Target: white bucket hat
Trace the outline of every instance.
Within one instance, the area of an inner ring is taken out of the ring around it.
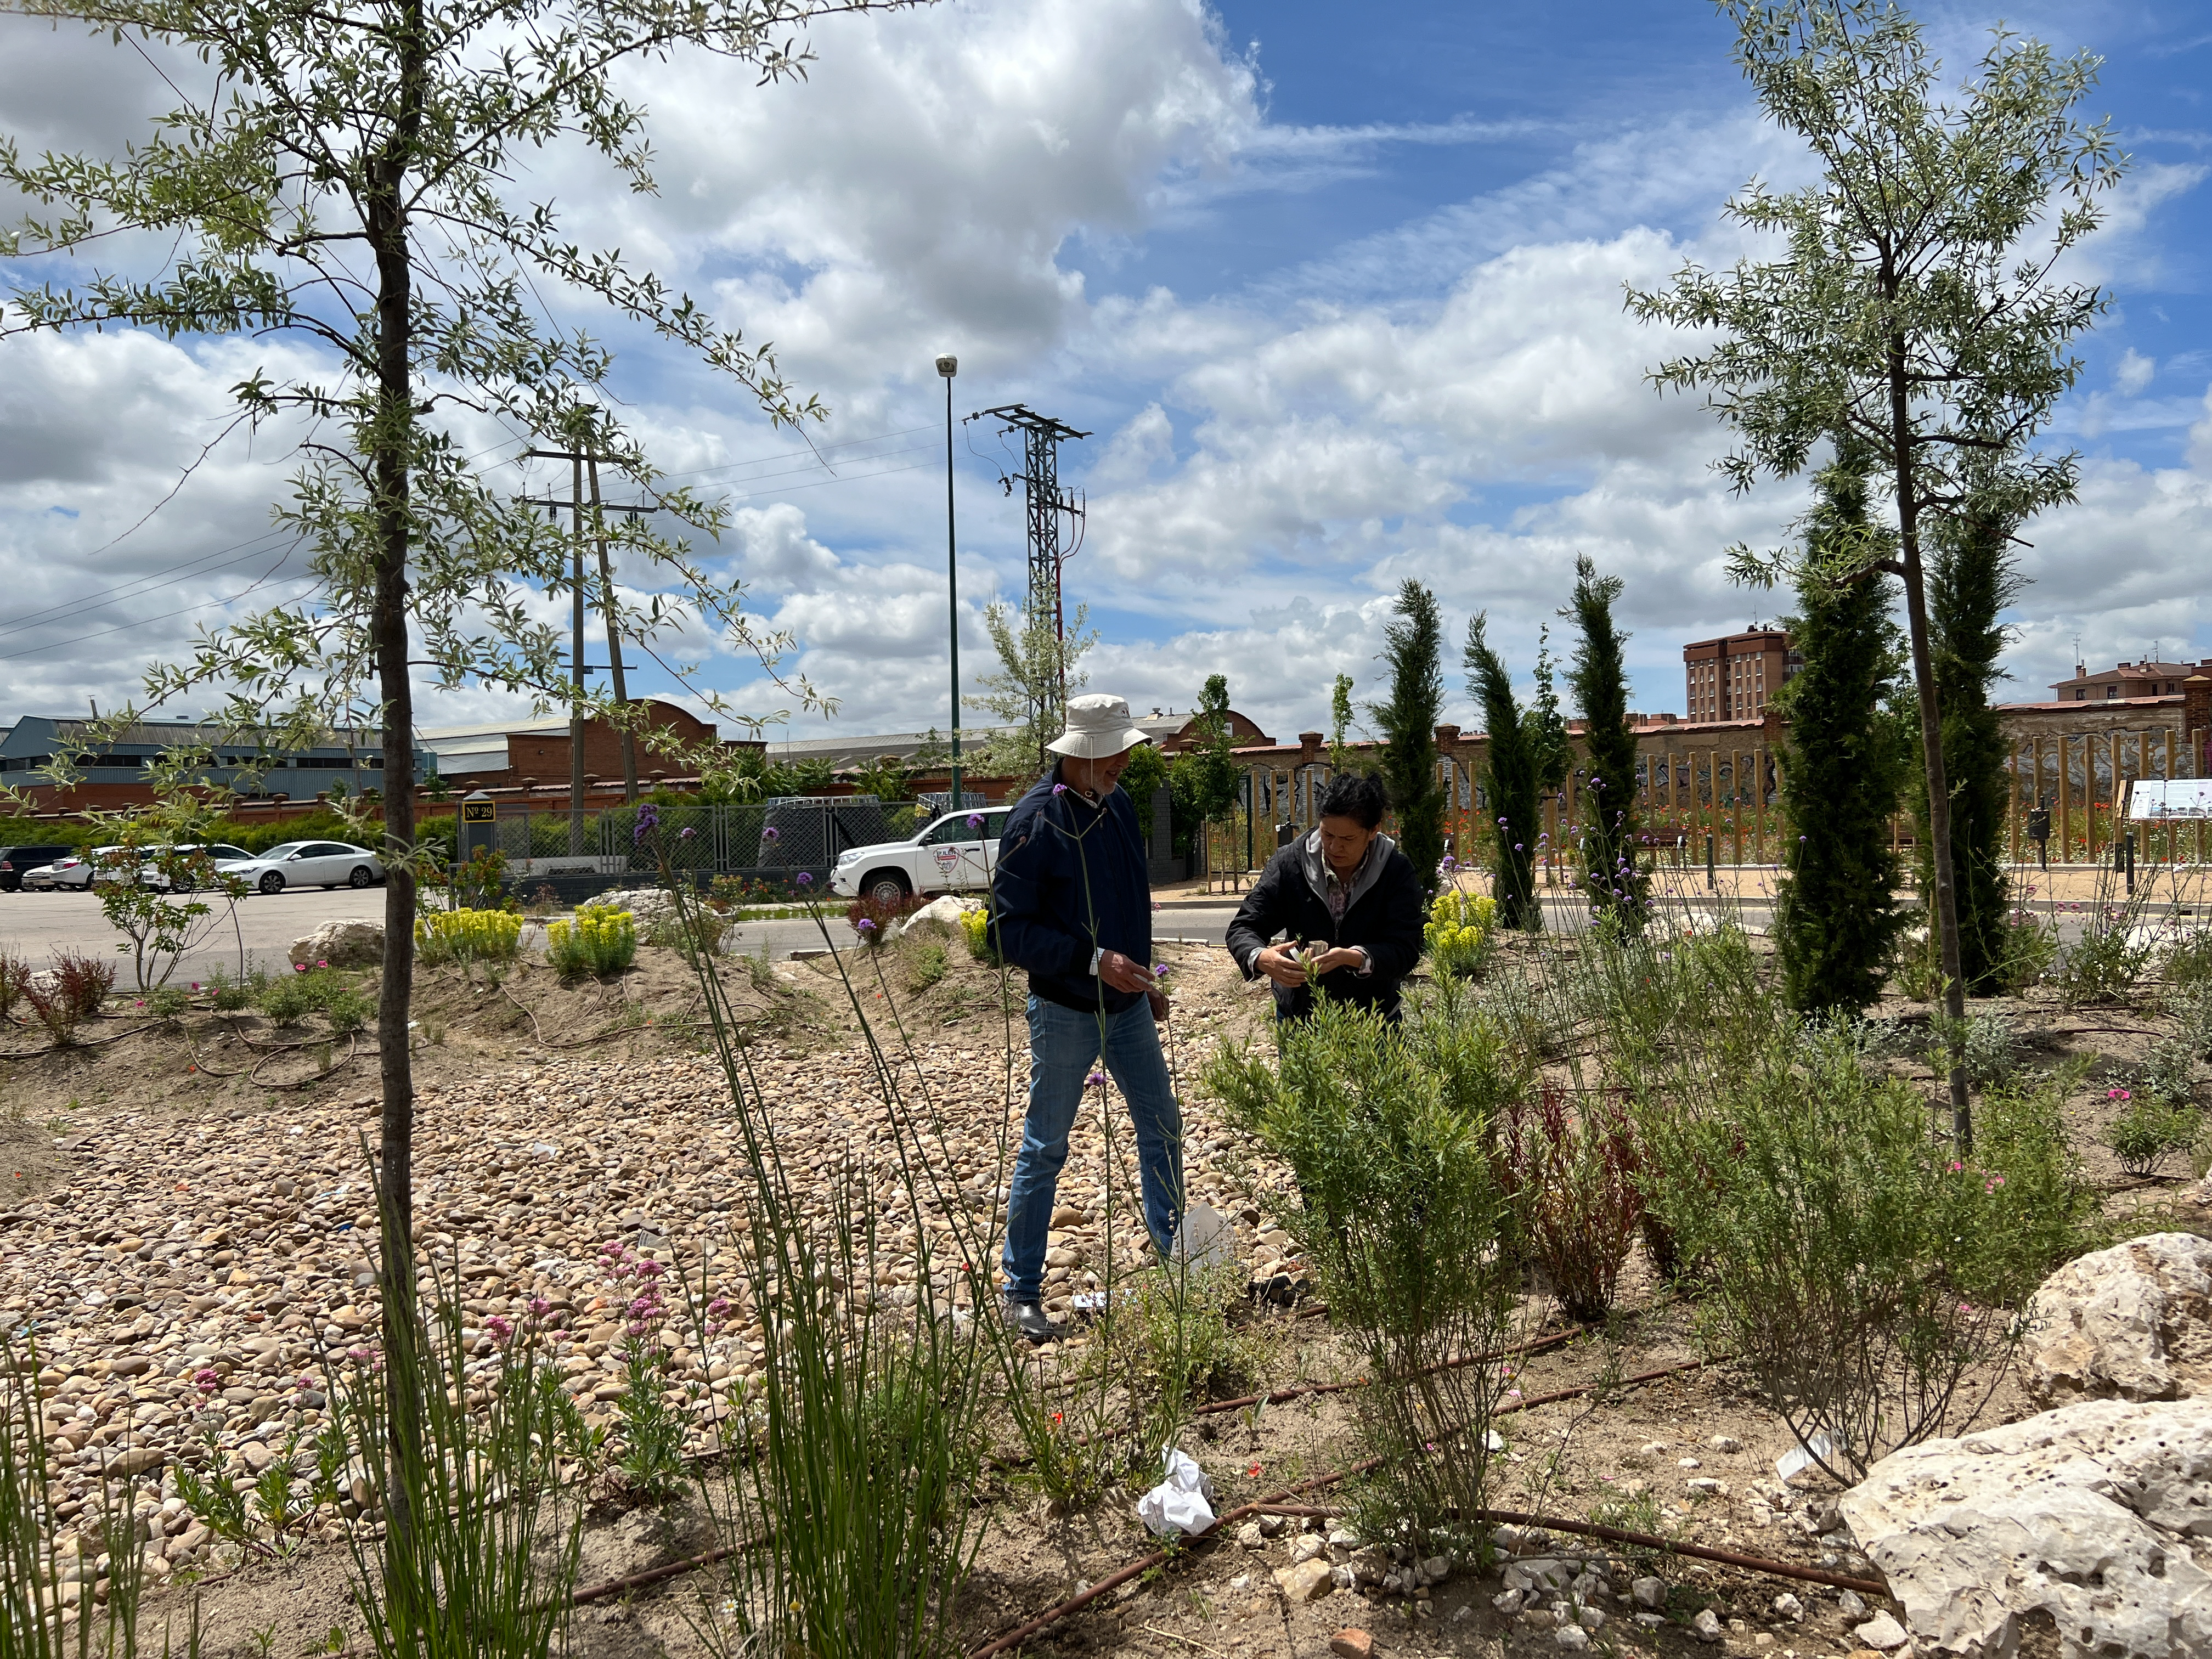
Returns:
[[[1070,699],[1066,711],[1066,728],[1061,736],[1046,746],[1053,752],[1086,760],[1116,755],[1150,740],[1148,734],[1133,726],[1126,698],[1103,694],[1089,694]]]

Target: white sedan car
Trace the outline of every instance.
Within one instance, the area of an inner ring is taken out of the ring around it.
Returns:
[[[866,895],[886,903],[896,903],[908,895],[988,888],[997,862],[999,837],[1012,809],[1000,808],[945,815],[908,841],[868,845],[848,850],[840,856],[830,884],[834,893],[848,897]]]
[[[110,845],[61,859],[52,863],[24,872],[21,885],[27,890],[89,889],[100,867],[99,860],[113,855],[119,848]]]
[[[377,855],[367,849],[349,844],[330,842],[303,841],[280,844],[253,858],[220,863],[220,873],[243,878],[262,894],[273,895],[291,887],[347,885],[360,890],[382,880],[385,871]]]

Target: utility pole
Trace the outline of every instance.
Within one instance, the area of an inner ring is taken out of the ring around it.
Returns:
[[[1050,726],[1054,714],[1064,714],[1066,702],[1065,628],[1061,594],[1063,566],[1079,548],[1085,508],[1078,493],[1060,488],[1057,477],[1057,446],[1063,440],[1084,439],[1091,434],[1018,404],[981,410],[981,416],[1002,420],[1005,431],[1020,430],[1024,437],[1024,466],[1021,479],[1024,489],[1028,553],[1028,619],[1030,623],[1048,612],[1054,620],[1058,691],[1057,709],[1040,711],[1040,726]],[[1064,548],[1060,541],[1062,515],[1076,521],[1077,539]],[[1013,480],[1001,479],[1010,495]]]
[[[957,371],[957,358],[950,353],[938,356],[934,364],[945,386],[946,501],[947,551],[951,673],[951,719],[950,809],[956,813],[963,809],[960,720],[961,698],[957,641],[959,617],[957,592],[952,401],[953,380]]]
[[[607,633],[612,687],[617,706],[627,711],[628,701],[624,665],[622,659],[615,589],[611,580],[595,453],[586,452],[604,611]],[[627,723],[626,714],[620,732],[625,803],[635,805],[638,798],[639,787],[634,733]]]
[[[586,678],[592,666],[586,659],[585,641],[586,594],[584,565],[586,467],[590,466],[591,503],[610,647],[610,665],[617,702],[627,702],[618,623],[604,536],[604,515],[608,513],[644,514],[656,510],[649,505],[605,504],[599,498],[595,452],[526,450],[527,457],[569,461],[572,467],[572,492],[566,502],[551,498],[522,498],[522,504],[544,507],[557,524],[562,507],[570,511],[573,541],[571,557],[572,600],[570,818],[569,855],[580,857],[584,853]],[[627,726],[623,732],[626,799],[635,801],[636,794],[635,751]]]

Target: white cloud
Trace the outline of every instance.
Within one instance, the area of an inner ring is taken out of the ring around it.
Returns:
[[[2115,383],[2124,395],[2131,398],[2139,396],[2149,384],[2156,371],[2155,361],[2128,347],[2115,370]]]

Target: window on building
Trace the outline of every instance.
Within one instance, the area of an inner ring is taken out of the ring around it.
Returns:
[[[2108,699],[2116,698],[2119,696],[2120,689],[2118,684],[2109,684],[2104,688],[2104,695]]]

